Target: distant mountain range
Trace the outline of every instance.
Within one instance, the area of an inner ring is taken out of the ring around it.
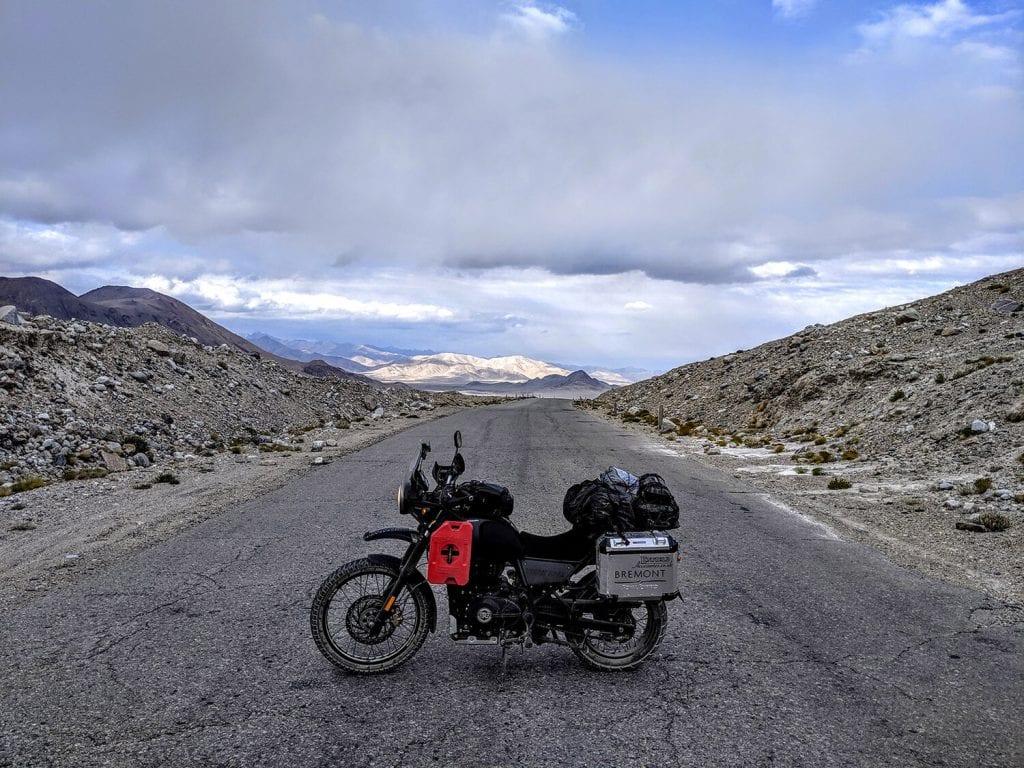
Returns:
[[[362,380],[366,383],[374,382],[326,362],[315,366],[308,364],[313,359],[299,360],[287,355],[279,355],[259,347],[211,320],[181,301],[149,289],[123,286],[104,286],[77,296],[56,283],[38,277],[0,278],[0,305],[13,304],[19,311],[34,315],[46,314],[61,320],[76,320],[101,323],[121,327],[137,327],[149,322],[156,323],[210,346],[225,344],[248,353],[271,359],[288,369],[313,375]]]
[[[487,358],[461,353],[387,349],[371,346],[295,340],[281,340],[260,332],[247,336],[250,341],[277,354],[300,359],[315,354],[331,363],[363,374],[382,383],[401,383],[422,389],[435,390],[455,389],[466,392],[509,394],[534,394],[565,397],[594,396],[620,384],[630,383],[634,380],[612,371],[605,372],[614,382],[607,381],[585,370],[573,370],[524,356],[506,356]]]
[[[626,369],[611,371],[594,368],[576,370],[523,356],[485,358],[466,354],[392,348],[327,341],[282,340],[261,332],[244,338],[219,325],[181,301],[149,289],[124,286],[104,286],[77,296],[54,282],[36,277],[0,278],[0,305],[13,304],[19,311],[35,315],[46,314],[61,320],[79,320],[133,328],[152,322],[211,346],[227,345],[272,360],[289,369],[313,375],[353,379],[376,385],[400,385],[432,390],[458,390],[470,392],[543,395],[565,397],[596,396],[614,387],[638,380]]]

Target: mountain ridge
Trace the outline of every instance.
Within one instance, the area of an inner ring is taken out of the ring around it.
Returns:
[[[11,304],[21,311],[34,315],[48,315],[62,321],[76,320],[101,323],[124,328],[134,328],[152,322],[209,346],[219,346],[223,344],[248,354],[267,358],[292,371],[304,372],[304,362],[278,355],[263,349],[215,322],[183,302],[150,289],[111,285],[103,286],[77,296],[56,283],[39,277],[29,276],[16,278],[0,277],[0,305]],[[355,378],[365,383],[376,384],[371,380],[325,362],[316,368],[316,375],[340,378]]]

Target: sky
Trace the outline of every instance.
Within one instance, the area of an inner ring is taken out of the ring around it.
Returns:
[[[1024,266],[1024,2],[945,0],[920,3],[763,0],[522,2],[473,0],[343,1],[191,0],[114,1],[0,0],[0,275],[42,275],[79,294],[104,284],[144,286],[175,296],[235,331],[496,356],[522,354],[550,361],[657,370],[752,346],[803,328],[931,295],[990,274]]]

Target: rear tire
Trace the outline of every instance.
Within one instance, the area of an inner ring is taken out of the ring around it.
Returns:
[[[590,668],[602,671],[623,671],[635,669],[645,662],[659,647],[664,637],[667,626],[668,614],[665,602],[660,600],[634,604],[611,604],[607,610],[587,614],[597,619],[621,621],[625,619],[632,626],[632,630],[617,637],[610,632],[581,628],[570,636],[570,645],[574,653]],[[583,615],[577,614],[574,619]]]
[[[406,662],[419,650],[428,635],[430,608],[427,598],[420,589],[411,589],[407,583],[398,594],[390,622],[375,636],[370,634],[370,625],[383,604],[384,594],[390,582],[399,573],[396,567],[364,558],[342,565],[324,580],[314,597],[310,617],[313,639],[323,655],[335,665],[351,673],[370,674],[389,672]]]

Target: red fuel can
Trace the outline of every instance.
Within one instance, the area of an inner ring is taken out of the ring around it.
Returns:
[[[469,578],[473,532],[473,525],[469,522],[446,521],[431,536],[427,567],[427,581],[434,584],[465,586],[468,582]]]

